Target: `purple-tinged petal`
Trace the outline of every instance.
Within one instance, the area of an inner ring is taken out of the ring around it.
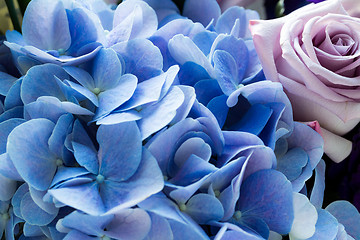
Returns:
[[[140,113],[144,116],[137,122],[140,130],[141,131],[142,139],[145,139],[171,122],[176,115],[176,111],[182,104],[184,100],[184,94],[179,87],[173,86],[169,91],[167,95],[160,101],[154,104],[143,109]]]
[[[74,230],[70,231],[65,237],[64,240],[75,240],[79,239],[86,240],[98,240],[98,237],[91,237],[81,232],[76,230]]]
[[[171,39],[168,44],[168,47],[172,57],[181,65],[182,65],[189,61],[193,62],[201,66],[206,70],[210,77],[215,78],[215,72],[209,61],[205,55],[201,51],[190,38],[185,36],[181,34],[178,34]]]
[[[106,230],[105,232],[107,236],[117,239],[143,240],[150,230],[151,224],[151,220],[149,214],[144,210],[137,208],[132,209],[125,209],[115,213],[114,219],[106,226]]]
[[[99,215],[105,213],[105,208],[102,200],[99,194],[98,190],[99,186],[95,181],[90,183],[80,184],[74,186],[55,188],[48,190],[48,191],[56,200],[69,206],[82,211],[89,214],[94,215]],[[79,201],[80,198],[83,201]]]
[[[340,223],[344,226],[346,231],[349,235],[355,239],[359,239],[360,237],[360,230],[359,225],[360,219],[360,215],[357,209],[350,203],[346,201],[341,200],[330,203],[325,209],[326,210],[335,217],[338,221]]]
[[[97,132],[97,140],[99,144],[99,153],[98,155],[100,167],[99,175],[100,174],[110,181],[122,182],[131,178],[138,169],[141,161],[142,161],[142,145],[140,132],[135,122],[127,122],[114,125],[101,125]]]
[[[121,182],[109,181],[105,180],[104,185],[100,189],[100,193],[103,199],[108,213],[114,213],[118,210],[133,206],[138,203],[144,200],[150,196],[162,190],[164,185],[163,175],[162,175],[157,163],[155,159],[147,149],[143,148],[142,153],[143,153],[141,162],[138,169],[133,176],[126,181]]]
[[[168,220],[169,224],[170,224],[174,239],[178,239],[197,240],[208,240],[209,238],[202,228],[194,222],[189,222],[185,224],[177,221],[172,220]]]
[[[8,138],[7,148],[7,152],[9,155],[21,177],[33,187],[39,190],[45,190],[49,187],[56,170],[56,157],[49,151],[48,141],[55,125],[50,120],[44,119],[33,119],[22,124],[14,129],[10,134]],[[33,175],[36,171],[37,175]]]
[[[27,44],[32,45],[40,49],[51,50],[57,50],[61,49],[65,50],[69,48],[71,41],[70,32],[66,12],[62,1],[40,0],[36,0],[31,2],[28,6],[24,15],[23,23],[22,27],[22,31],[24,39]]]
[[[38,225],[41,226],[46,225],[53,221],[57,215],[57,211],[55,214],[50,214],[41,209],[33,200],[31,197],[30,193],[28,191],[22,198],[20,206],[21,212],[21,214],[24,220],[30,224],[34,225]]]
[[[210,23],[213,18],[215,22],[216,22],[221,14],[221,10],[216,0],[186,0],[184,5],[183,14],[184,16],[188,17],[194,21],[195,22],[199,22],[206,26]]]
[[[157,16],[155,12],[146,2],[137,0],[132,1],[124,2],[118,5],[117,9],[115,10],[114,17],[113,26],[115,27],[121,23],[128,15],[128,14],[133,12],[135,8],[140,8],[141,22],[142,24],[135,25],[131,33],[130,39],[139,38],[148,38],[157,30],[158,24]]]
[[[123,57],[126,66],[125,73],[130,73],[134,74],[138,78],[140,82],[160,74],[163,66],[163,59],[160,50],[155,46],[149,40],[145,39],[135,39],[127,42],[119,43],[111,47]]]
[[[293,209],[292,192],[292,188],[290,183],[282,173],[271,169],[264,170],[261,170],[254,173],[244,180],[241,186],[241,195],[238,204],[238,209],[245,215],[252,216],[252,215],[260,218],[266,222],[271,230],[275,231],[282,234],[286,234],[290,232],[291,227],[294,216]]]
[[[224,214],[224,210],[220,201],[215,197],[208,194],[199,193],[201,194],[197,194],[190,198],[186,204],[186,209],[183,211],[185,212],[191,216],[197,223],[201,224],[205,224],[209,222],[210,221],[216,221],[221,220]]]
[[[279,158],[278,157],[277,166],[277,170],[281,172],[287,177],[289,181],[292,181],[299,177],[302,172],[302,170],[306,165],[308,162],[308,157],[306,153],[303,149],[299,148],[292,148],[283,156]]]
[[[100,93],[98,96],[99,100],[99,106],[96,113],[95,120],[107,115],[112,111],[119,107],[124,103],[130,99],[136,90],[137,84],[137,77],[131,74],[124,74],[120,79],[118,85],[113,88]]]

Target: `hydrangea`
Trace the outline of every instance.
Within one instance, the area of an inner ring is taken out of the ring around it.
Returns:
[[[15,31],[7,31],[5,43],[0,46],[0,233],[7,239],[131,239],[138,240],[165,239],[281,239],[283,235],[295,239],[358,239],[360,234],[357,227],[360,215],[353,205],[343,200],[324,205],[325,163],[322,159],[323,141],[320,134],[304,124],[293,121],[291,105],[280,84],[265,80],[247,25],[250,19],[259,18],[255,11],[233,6],[222,13],[216,1],[185,0],[183,14],[171,0],[126,0],[117,6],[105,4],[102,0],[31,0],[24,17],[22,34]],[[308,181],[314,175],[314,182]]]

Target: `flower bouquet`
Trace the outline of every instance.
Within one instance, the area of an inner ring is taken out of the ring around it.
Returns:
[[[355,0],[331,0],[306,6],[276,20],[259,20],[258,12],[235,6],[221,10],[216,0],[186,0],[181,11],[172,0],[127,0],[117,5],[106,3],[102,0],[31,0],[24,15],[21,32],[8,30],[0,49],[0,230],[3,239],[56,239],[75,240],[82,239],[121,240],[282,239],[360,239],[360,215],[355,206],[344,199],[330,202],[325,192],[326,164],[332,159],[337,163],[348,156],[353,148],[350,167],[359,165],[358,145],[340,136],[355,127],[360,120],[357,90],[359,75],[360,10]],[[353,168],[347,180],[356,185],[357,173]]]

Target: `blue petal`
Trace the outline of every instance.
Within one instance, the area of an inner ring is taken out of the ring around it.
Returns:
[[[19,106],[12,108],[4,112],[0,115],[0,122],[5,122],[3,121],[9,120],[13,118],[24,118],[24,108],[22,106]]]
[[[181,65],[185,64],[185,63],[190,61],[201,66],[202,67],[206,70],[210,77],[215,78],[215,73],[213,68],[206,56],[204,54],[195,44],[190,38],[185,36],[181,34],[178,34],[171,39],[168,44],[168,47],[172,57]]]
[[[266,222],[270,229],[281,234],[286,234],[290,232],[294,215],[293,210],[292,191],[292,187],[290,183],[283,174],[274,170],[269,169],[258,171],[248,177],[242,184],[240,198],[238,204],[238,209],[245,215],[250,216],[252,215],[260,218]]]
[[[116,112],[112,113],[105,117],[97,121],[97,125],[111,125],[125,122],[134,121],[138,120],[142,118],[142,114],[135,110],[128,110],[130,111],[122,112]]]
[[[14,128],[25,122],[25,120],[18,118],[14,118],[7,120],[0,123],[0,154],[5,153],[6,151],[7,140],[8,136]]]
[[[178,85],[179,89],[180,88],[184,95],[184,100],[181,106],[177,109],[176,114],[176,116],[175,116],[170,124],[174,124],[186,118],[191,110],[194,103],[196,99],[195,89],[194,88],[190,86]]]
[[[8,92],[14,83],[16,82],[17,78],[14,77],[4,72],[1,72],[0,70],[0,95],[6,96]]]
[[[216,22],[221,14],[221,10],[216,0],[186,0],[184,6],[183,11],[183,15],[190,18],[191,19],[195,22],[199,22],[206,26],[210,23],[212,19]]]
[[[287,177],[289,181],[292,181],[298,177],[302,172],[303,167],[308,163],[308,157],[306,153],[303,149],[299,148],[291,148],[283,157],[279,158],[278,159],[277,166],[277,170],[281,172]]]
[[[213,98],[207,105],[207,108],[213,113],[217,120],[219,126],[222,128],[226,120],[228,113],[229,109],[226,104],[227,96],[223,94],[223,95],[218,96]]]
[[[23,184],[19,186],[19,187],[15,193],[12,199],[11,198],[11,203],[13,207],[13,211],[16,216],[20,218],[23,218],[21,213],[21,209],[20,207],[22,199],[25,194],[29,192],[28,184],[24,183]]]
[[[358,223],[359,225],[360,219],[360,215],[358,211],[352,204],[348,202],[343,200],[333,202],[324,209],[326,210],[332,214],[338,221],[340,223],[344,226],[347,233],[355,239],[359,239],[360,237],[360,229]]]
[[[203,79],[209,79],[210,77],[206,70],[201,66],[200,65],[190,61],[188,61],[183,64],[180,69],[178,76],[179,80],[181,84],[186,85],[194,86],[197,82],[202,80]]]
[[[214,32],[206,31],[202,32],[201,32],[195,35],[193,38],[194,43],[198,46],[201,51],[207,56],[210,52],[212,44],[216,38],[217,36],[218,35]]]
[[[237,89],[237,65],[234,58],[227,52],[223,50],[216,50],[213,56],[214,66],[217,82],[218,80],[219,85],[224,93],[229,96],[229,95]]]
[[[35,204],[39,207],[44,211],[50,214],[55,214],[56,216],[59,210],[59,209],[55,207],[53,203],[45,202],[43,199],[47,192],[45,191],[39,191],[29,186],[29,189],[30,195]]]
[[[209,222],[210,221],[216,221],[220,220],[223,216],[224,214],[224,210],[220,201],[215,197],[208,194],[204,194],[200,193],[201,194],[197,194],[190,198],[186,204],[186,208],[185,212],[191,216],[197,223],[201,224],[205,224]]]
[[[119,107],[131,98],[137,86],[137,79],[135,75],[129,74],[124,74],[120,79],[118,85],[113,88],[100,93],[98,96],[99,100],[99,107],[96,113],[95,120],[107,115],[112,111]]]
[[[66,216],[65,217],[61,222],[63,226],[71,229],[75,229],[84,233],[88,235],[100,235],[104,228],[106,228],[109,223],[114,219],[114,215],[93,216],[82,213],[78,211],[73,211],[73,212]]]
[[[311,193],[310,200],[313,205],[317,208],[322,208],[324,195],[325,185],[325,168],[326,168],[324,160],[320,160],[319,164],[316,166],[315,171],[315,180],[313,188]]]
[[[33,119],[18,126],[11,132],[8,138],[7,151],[17,170],[23,179],[36,189],[41,190],[45,190],[49,187],[56,170],[56,157],[49,151],[48,140],[54,128],[54,123],[46,119]],[[36,171],[37,175],[33,175]]]
[[[248,24],[246,20],[246,11],[244,8],[240,7],[231,7],[226,10],[219,18],[215,26],[216,32],[221,33],[230,34],[237,19],[239,19],[240,26],[238,27],[239,31],[237,35],[238,38],[244,38],[246,30],[247,30],[248,26]]]
[[[197,100],[201,103],[206,106],[212,99],[218,96],[223,95],[223,93],[217,81],[213,79],[205,79],[198,81],[194,86],[197,98]]]
[[[15,107],[19,106],[23,106],[23,103],[20,96],[21,86],[22,80],[18,80],[20,81],[16,81],[9,90],[5,99],[4,102],[5,109],[8,110]]]
[[[335,239],[336,236],[338,232],[338,222],[335,217],[325,210],[321,209],[318,209],[318,219],[315,226],[316,228],[315,232],[313,236],[307,239],[308,240],[329,239]]]
[[[72,77],[79,83],[83,86],[88,89],[93,89],[96,87],[95,84],[94,80],[90,74],[86,71],[80,68],[71,66],[66,66],[62,68]]]
[[[64,79],[68,77],[65,71],[60,67],[56,65],[48,64],[36,66],[30,69],[25,76],[22,83],[21,90],[21,98],[25,104],[36,101],[38,97],[43,96],[53,96],[59,98],[59,100],[66,100],[64,95],[60,88],[56,82],[54,76],[56,76],[60,79]]]
[[[135,39],[127,42],[117,44],[112,47],[115,51],[121,55],[124,59],[126,68],[125,73],[131,73],[135,75],[139,80],[141,82],[154,76],[159,75],[163,66],[163,59],[160,50],[155,46],[147,39]]]
[[[24,236],[29,237],[38,237],[43,235],[43,233],[40,227],[36,225],[32,225],[27,222],[26,221],[23,228]]]
[[[139,38],[148,38],[157,30],[158,24],[157,16],[155,12],[146,2],[142,1],[130,1],[128,2],[124,2],[118,5],[117,9],[115,11],[113,24],[114,28],[122,22],[127,17],[129,13],[133,12],[135,8],[140,8],[139,14],[141,17],[141,24],[135,25],[132,31],[130,39]]]
[[[142,148],[141,138],[139,130],[135,122],[127,122],[114,125],[101,125],[98,130],[97,135],[97,140],[100,146],[98,155],[100,166],[100,171],[99,173],[109,180],[118,182],[125,181],[132,177],[137,170],[140,164],[142,158],[141,154]],[[116,132],[116,136],[112,134]],[[108,138],[111,134],[112,138]],[[114,146],[118,146],[115,149]]]
[[[105,213],[105,208],[102,200],[99,194],[98,190],[99,186],[94,182],[89,183],[81,184],[75,186],[63,187],[48,190],[49,193],[57,200],[69,206],[82,211],[89,214],[94,215],[99,215]],[[83,201],[79,201],[80,198]]]
[[[70,114],[63,114],[59,119],[55,126],[53,131],[48,141],[50,151],[56,155],[58,157],[62,159],[63,157],[64,143],[67,136],[72,127],[72,124],[74,119],[72,115]]]
[[[142,201],[152,195],[162,190],[164,184],[163,177],[155,159],[144,147],[143,152],[141,163],[138,169],[134,175],[126,181],[121,182],[109,181],[105,180],[104,184],[100,189],[100,193],[102,197],[108,213],[112,213],[125,208],[133,206],[138,203]]]
[[[31,2],[28,6],[24,15],[22,30],[25,42],[30,45],[32,45],[40,49],[51,50],[68,49],[71,43],[70,32],[65,9],[62,1],[40,0],[36,0]]]
[[[125,209],[117,212],[114,218],[106,228],[106,235],[115,239],[144,239],[150,230],[151,224],[151,220],[149,214],[145,211],[141,209],[137,208],[131,209]]]
[[[120,80],[122,73],[122,66],[120,61],[116,53],[113,49],[101,49],[98,53],[94,61],[93,68],[93,73],[92,73],[96,87],[103,91],[113,88],[117,86]]]
[[[142,135],[142,139],[146,139],[148,137],[152,134],[169,124],[176,115],[176,111],[182,104],[184,100],[184,95],[182,91],[177,87],[173,86],[169,91],[167,95],[160,101],[154,104],[143,109],[140,113],[144,116],[137,122]]]
[[[55,214],[50,214],[41,209],[32,199],[30,195],[30,193],[26,193],[23,197],[21,201],[20,207],[21,209],[21,214],[25,221],[33,225],[37,225],[41,226],[46,225],[53,221],[57,215],[57,211]]]
[[[173,237],[170,225],[166,219],[158,215],[153,213],[149,213],[151,220],[151,229],[150,229],[148,234],[145,239],[148,240],[156,239],[159,240],[167,240],[170,238],[168,237]]]
[[[11,199],[17,188],[17,182],[6,177],[0,174],[0,201],[7,201]]]
[[[96,237],[91,237],[76,230],[72,230],[65,236],[64,240],[73,240],[77,239],[88,240],[98,240],[98,238]]]

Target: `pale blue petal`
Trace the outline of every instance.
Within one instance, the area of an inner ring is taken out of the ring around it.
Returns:
[[[97,96],[92,92],[86,88],[76,83],[66,80],[63,82],[70,87],[78,93],[79,93],[83,96],[88,99],[89,99],[97,108],[99,104]]]
[[[50,120],[44,119],[34,119],[20,125],[13,130],[8,137],[7,152],[9,155],[21,177],[33,187],[39,190],[45,190],[49,187],[56,170],[56,157],[49,151],[48,141],[55,125]],[[37,175],[33,175],[36,171]],[[36,141],[32,140],[36,139]]]
[[[315,171],[315,180],[313,188],[311,194],[310,198],[310,202],[317,208],[322,208],[324,196],[325,184],[325,169],[326,167],[325,162],[324,160],[320,160],[319,164],[316,166]]]
[[[142,118],[142,114],[141,114],[135,110],[128,110],[130,111],[116,113],[118,112],[109,114],[109,115],[101,119],[96,122],[97,125],[111,125],[125,122],[134,121],[138,120]]]
[[[82,211],[89,214],[94,215],[99,215],[105,213],[105,208],[102,200],[99,194],[98,190],[99,186],[94,182],[89,183],[81,184],[78,185],[47,190],[56,200],[69,206]],[[80,198],[83,201],[79,201]]]
[[[292,148],[282,157],[278,159],[277,166],[277,170],[281,172],[287,177],[289,181],[292,181],[299,177],[302,172],[302,170],[306,165],[308,162],[308,156],[304,150],[300,148]]]
[[[347,233],[355,239],[359,239],[360,237],[360,230],[359,225],[360,219],[360,215],[357,209],[349,202],[343,200],[339,200],[331,203],[324,209],[326,210],[335,217],[338,221],[340,223],[344,226]]]
[[[22,27],[22,31],[24,39],[27,44],[32,45],[40,49],[51,50],[68,49],[71,43],[70,32],[65,9],[62,1],[42,0],[36,0],[31,2],[28,6],[24,15]]]
[[[135,28],[132,28],[131,39],[138,38],[148,38],[157,30],[158,24],[157,16],[155,12],[146,2],[137,0],[132,1],[124,2],[118,5],[117,9],[115,10],[114,17],[113,26],[115,27],[121,23],[128,15],[130,13],[136,8],[140,8],[140,14],[142,18],[142,24],[137,26],[135,24]]]
[[[204,231],[204,230],[199,227],[196,223],[191,223],[193,224],[186,223],[186,224],[172,220],[168,220],[169,224],[170,224],[174,239],[178,239],[197,240],[208,240],[209,238]]]
[[[94,80],[90,74],[86,71],[80,68],[71,66],[66,66],[62,68],[72,77],[79,83],[84,87],[88,89],[93,89],[96,87],[95,84]]]
[[[23,103],[20,96],[21,87],[22,79],[20,81],[20,78],[18,82],[17,80],[11,87],[8,92],[6,97],[4,101],[5,110],[8,110],[15,107],[19,106],[23,106]]]
[[[63,114],[59,119],[55,126],[53,131],[48,141],[49,149],[51,152],[61,159],[62,159],[63,155],[64,145],[65,140],[70,131],[71,130],[74,119],[72,115],[70,114]]]
[[[98,240],[98,237],[91,237],[76,230],[72,230],[65,236],[64,240],[76,240],[80,239],[85,240]]]
[[[114,86],[114,88],[106,90],[98,95],[99,101],[99,107],[96,113],[95,120],[107,115],[112,111],[119,107],[124,103],[130,99],[136,90],[137,84],[137,79],[135,75],[129,74],[124,74],[120,79],[120,81],[117,86]]]
[[[109,180],[118,182],[125,181],[132,177],[139,167],[142,157],[142,145],[140,132],[135,122],[126,122],[114,125],[101,125],[97,132],[97,140],[99,144],[99,152],[98,156],[100,165],[100,169],[99,173]],[[114,146],[118,146],[115,149]]]
[[[17,188],[17,182],[6,177],[0,174],[0,201],[7,201],[11,199]]]
[[[19,186],[19,187],[15,193],[12,199],[11,198],[11,203],[13,207],[13,211],[16,216],[23,219],[20,206],[21,204],[22,199],[25,194],[29,192],[28,184],[24,183],[23,184]]]
[[[184,100],[184,95],[182,91],[178,87],[173,86],[169,91],[167,95],[160,101],[152,105],[147,107],[141,111],[142,116],[143,115],[142,119],[137,121],[139,128],[141,132],[142,139],[146,139],[148,137],[152,134],[169,124],[176,115],[176,111],[182,104]]]
[[[57,211],[55,214],[50,214],[41,209],[32,199],[30,195],[30,193],[26,193],[23,197],[20,204],[21,214],[24,220],[30,224],[35,225],[41,226],[46,225],[53,221],[57,215]]]
[[[204,194],[200,193],[201,194],[197,194],[190,198],[186,204],[186,208],[185,212],[191,216],[197,223],[201,224],[205,224],[209,222],[210,221],[216,221],[220,220],[223,216],[224,214],[224,210],[220,201],[215,197],[208,194]]]
[[[132,209],[125,209],[117,212],[113,220],[107,226],[105,232],[107,236],[117,239],[124,239],[143,240],[150,230],[151,226],[151,220],[149,214],[144,210],[137,208]]]
[[[143,239],[146,240],[164,240],[173,239],[173,236],[170,225],[166,219],[156,214],[149,212],[149,213],[151,220],[151,230],[150,228],[148,235]]]
[[[0,95],[6,96],[13,84],[16,82],[17,78],[14,77],[4,72],[1,72],[0,70]]]
[[[38,237],[43,235],[43,233],[41,229],[38,225],[32,225],[27,222],[26,221],[23,228],[23,232],[24,236],[29,237]]]
[[[237,89],[237,65],[234,58],[227,52],[223,50],[216,50],[213,56],[214,66],[217,82],[218,80],[219,85],[224,93],[228,96]]]
[[[217,37],[217,33],[208,31],[203,31],[205,32],[201,32],[195,35],[192,39],[194,42],[205,55],[207,56],[210,52],[212,44],[216,38]]]
[[[77,167],[61,167],[60,169],[59,167],[53,179],[53,181],[51,185],[51,187],[58,186],[63,182],[69,180],[83,177],[89,173],[85,168]]]
[[[190,18],[191,19],[195,22],[199,22],[206,26],[207,26],[213,18],[215,22],[216,22],[221,14],[221,10],[217,1],[213,0],[186,0],[184,6],[183,11],[183,15]]]
[[[0,154],[5,153],[6,151],[7,140],[8,136],[14,128],[25,122],[25,120],[18,118],[14,118],[7,120],[0,123]]]
[[[93,70],[92,74],[95,82],[95,87],[99,88],[102,91],[108,90],[114,88],[119,84],[120,78],[122,74],[122,66],[120,61],[116,53],[113,49],[102,49],[98,52],[93,65]]]
[[[135,39],[127,42],[116,44],[112,48],[123,57],[126,66],[125,73],[130,73],[134,74],[138,78],[140,82],[160,74],[161,70],[163,66],[163,59],[160,50],[155,46],[147,39]]]
[[[178,86],[182,91],[184,95],[184,101],[180,107],[177,110],[176,116],[175,116],[170,124],[174,124],[186,118],[191,110],[192,107],[196,99],[195,89],[193,87],[189,86],[182,85],[178,85]]]
[[[162,190],[164,185],[163,177],[156,161],[149,151],[143,148],[143,152],[142,159],[141,163],[138,169],[134,175],[126,181],[121,182],[109,181],[105,180],[104,184],[102,188],[100,188],[100,193],[104,201],[108,213],[112,213],[125,208],[133,206],[138,203],[144,200],[150,196]]]
[[[239,31],[239,32],[236,37],[240,38],[244,38],[246,31],[248,27],[248,23],[246,20],[246,11],[244,8],[235,6],[234,7],[228,8],[219,18],[216,24],[215,28],[217,33],[221,33],[230,34],[237,19],[240,19],[238,20],[240,24],[238,27]]]
[[[43,96],[52,96],[56,97],[60,100],[66,100],[64,95],[60,88],[56,82],[55,75],[60,79],[64,79],[68,77],[65,71],[60,67],[56,65],[49,64],[42,65],[36,66],[30,69],[24,77],[21,88],[21,98],[25,104],[36,101],[38,97]]]
[[[210,77],[215,78],[215,73],[213,68],[210,63],[210,62],[207,58],[195,44],[190,38],[185,36],[181,34],[179,34],[175,36],[169,41],[168,47],[172,57],[181,65],[182,65],[189,61],[193,62],[201,66],[206,70]]]
[[[31,197],[35,204],[39,207],[44,211],[50,214],[57,214],[59,210],[59,209],[55,207],[53,203],[45,202],[43,199],[47,192],[45,191],[39,191],[29,186],[29,190]]]
[[[316,228],[315,232],[313,236],[307,239],[308,240],[332,239],[336,239],[335,238],[338,232],[338,222],[335,217],[325,210],[321,209],[318,209],[318,219],[315,226]]]

